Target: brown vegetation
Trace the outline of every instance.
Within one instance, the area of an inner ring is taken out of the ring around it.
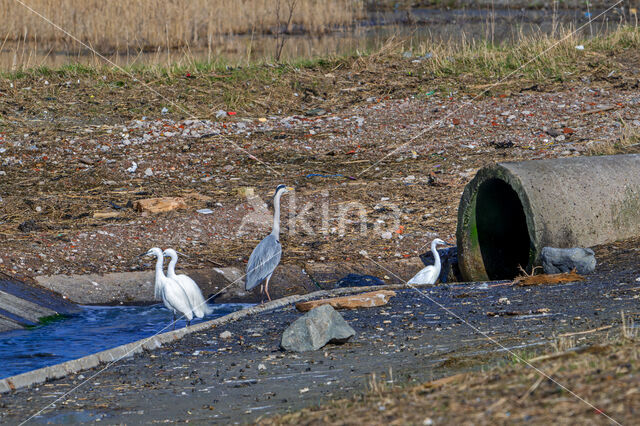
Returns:
[[[279,0],[236,0],[232,1],[208,0],[134,0],[130,1],[106,0],[35,0],[27,2],[33,11],[13,0],[0,0],[0,18],[4,24],[2,38],[9,42],[28,41],[39,43],[41,48],[50,47],[78,47],[70,36],[43,19],[45,17],[85,43],[101,51],[108,50],[172,48],[186,46],[211,48],[222,36],[231,34],[273,33],[279,25],[286,23],[291,3]],[[360,1],[329,0],[301,0],[296,2],[290,25],[300,25],[309,33],[323,33],[332,26],[349,25],[362,14],[363,7]]]
[[[326,424],[352,425],[361,424],[507,424],[522,422],[529,424],[606,424],[612,419],[623,424],[634,422],[640,401],[636,377],[638,373],[639,341],[620,336],[599,344],[584,345],[530,359],[526,364],[516,358],[516,363],[494,368],[486,372],[459,374],[406,388],[391,387],[385,382],[373,379],[369,384],[370,392],[350,399],[339,400],[328,404],[258,421],[259,424],[272,425],[297,424],[307,425]]]

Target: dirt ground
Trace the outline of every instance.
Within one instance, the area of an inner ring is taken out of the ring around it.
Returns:
[[[284,352],[278,347],[284,328],[302,315],[291,305],[269,310],[213,328],[195,332],[155,350],[64,377],[0,396],[0,423],[70,424],[97,421],[108,424],[133,424],[167,422],[183,422],[224,424],[263,421],[270,423],[399,424],[421,424],[428,416],[436,424],[484,423],[526,421],[534,424],[567,423],[606,423],[606,419],[554,383],[539,380],[539,374],[521,364],[525,359],[623,424],[633,423],[640,405],[637,392],[638,358],[637,344],[621,349],[616,346],[621,332],[621,312],[626,312],[626,321],[638,319],[637,305],[640,275],[637,261],[639,239],[595,248],[600,265],[585,281],[555,285],[519,286],[504,282],[445,285],[419,289],[401,288],[386,306],[340,312],[357,334],[343,345],[329,344],[320,350],[301,353]],[[560,364],[534,359],[540,355],[557,353],[570,349],[585,353]],[[432,384],[413,386],[458,374],[463,375]]]
[[[0,80],[0,198],[0,272],[19,279],[51,274],[128,271],[150,268],[136,256],[152,246],[173,247],[191,256],[180,261],[183,267],[243,266],[256,243],[270,231],[271,214],[266,203],[279,183],[295,186],[295,193],[283,198],[283,263],[301,264],[353,259],[362,249],[382,260],[417,256],[434,236],[454,240],[457,205],[462,190],[478,169],[493,162],[583,155],[640,130],[640,101],[636,50],[608,58],[605,64],[585,57],[579,78],[535,84],[521,78],[495,86],[483,85],[472,76],[452,80],[421,74],[420,61],[394,56],[362,58],[329,70],[323,64],[275,79],[279,72],[266,66],[261,72],[273,74],[274,87],[248,79],[245,83],[214,76],[188,75],[170,82],[126,80],[117,75],[53,73]],[[147,216],[130,208],[137,199],[168,196],[185,197],[187,209]],[[250,91],[258,101],[236,111],[221,111],[221,99]],[[613,151],[639,152],[638,145]]]

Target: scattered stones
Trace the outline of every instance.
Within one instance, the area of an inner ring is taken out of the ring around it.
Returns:
[[[284,331],[281,342],[281,346],[284,350],[299,352],[318,350],[330,342],[339,343],[345,342],[350,338],[355,335],[355,331],[334,308],[329,305],[322,305],[310,311],[295,321]]]
[[[296,307],[300,312],[305,312],[320,306],[329,305],[336,309],[350,309],[374,307],[385,305],[388,303],[390,298],[396,295],[395,291],[386,290],[382,290],[355,295],[304,302],[298,303],[297,302]]]
[[[546,274],[555,274],[565,272],[569,272],[576,269],[579,274],[587,274],[593,272],[596,266],[595,252],[588,248],[558,248],[544,247],[541,254],[543,267]]]

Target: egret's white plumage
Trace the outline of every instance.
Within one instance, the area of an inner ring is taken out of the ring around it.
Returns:
[[[412,278],[408,282],[408,284],[435,284],[440,274],[441,270],[441,262],[440,257],[436,249],[437,245],[446,245],[447,243],[440,239],[434,239],[431,244],[431,251],[433,254],[435,262],[434,265],[430,265],[426,267],[421,270]]]
[[[177,252],[172,249],[166,249],[163,254],[171,259],[167,269],[167,277],[178,282],[186,294],[193,313],[196,317],[201,318],[212,313],[213,310],[206,302],[199,287],[195,281],[185,274],[176,275],[175,268],[178,258]]]
[[[248,291],[265,282],[264,286],[261,285],[261,293],[265,292],[269,301],[271,299],[268,290],[269,281],[281,258],[282,248],[279,241],[280,219],[280,199],[282,195],[294,189],[280,184],[276,189],[274,197],[274,210],[273,229],[270,235],[264,238],[256,247],[251,254],[248,263],[246,276],[245,289]]]
[[[163,270],[164,256],[162,250],[158,248],[152,248],[145,254],[149,256],[157,256],[155,271],[155,284],[154,293],[157,298],[161,298],[165,306],[173,313],[174,325],[175,326],[176,314],[179,313],[186,318],[188,326],[193,317],[193,313],[186,294],[178,282],[165,276]]]

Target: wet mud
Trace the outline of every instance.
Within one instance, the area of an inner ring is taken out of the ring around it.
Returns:
[[[0,421],[9,424],[20,423],[44,408],[39,415],[30,420],[35,423],[76,423],[99,420],[108,423],[144,423],[168,421],[196,421],[222,424],[252,422],[262,417],[364,392],[373,375],[398,384],[408,384],[481,368],[500,362],[513,362],[514,353],[524,357],[548,347],[560,333],[590,330],[620,322],[620,311],[632,312],[638,307],[640,268],[637,263],[638,241],[634,240],[595,249],[601,264],[585,282],[546,286],[520,287],[503,282],[443,285],[421,290],[401,289],[388,306],[341,312],[358,334],[344,345],[329,345],[319,351],[299,354],[283,352],[279,348],[280,337],[285,327],[301,315],[291,306],[270,311],[203,332],[192,334],[173,344],[118,362],[96,375],[98,368],[0,397]],[[589,333],[578,339],[577,345],[598,338],[601,334]],[[231,339],[221,339],[220,333],[230,331]]]

